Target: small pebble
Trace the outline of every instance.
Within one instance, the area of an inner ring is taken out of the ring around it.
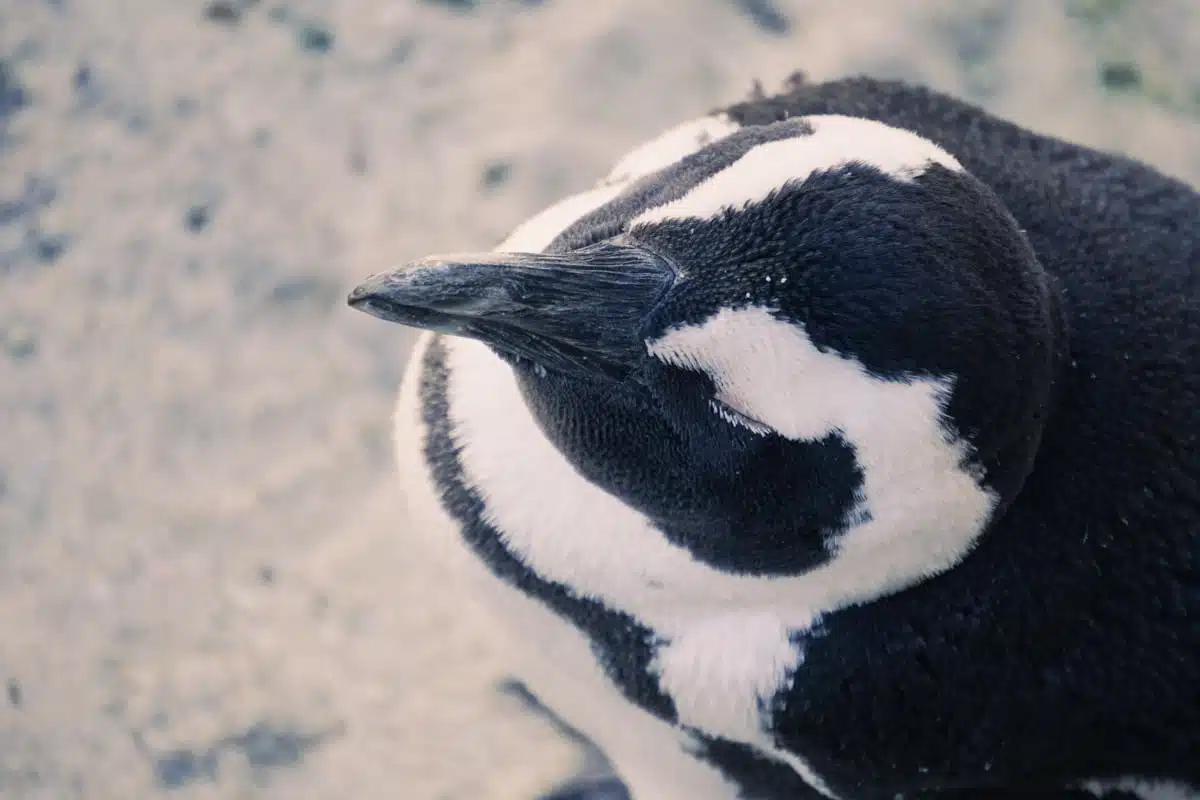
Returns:
[[[160,756],[154,761],[154,776],[156,784],[163,789],[172,790],[182,788],[192,783],[213,781],[216,777],[218,769],[218,754],[212,751],[196,752],[189,750],[175,750]]]
[[[36,237],[33,247],[34,252],[38,260],[45,264],[51,264],[57,261],[66,250],[68,242],[67,237],[61,234],[43,234]]]
[[[90,65],[82,62],[77,68],[72,77],[72,86],[75,91],[85,91],[91,87],[93,80],[93,73]]]
[[[0,122],[5,117],[14,114],[29,105],[30,101],[29,93],[19,81],[14,71],[4,59],[0,58]]]
[[[300,46],[307,52],[318,54],[325,54],[332,49],[334,41],[334,34],[325,27],[312,23],[308,23],[301,26],[297,35]]]
[[[198,204],[189,208],[185,215],[184,222],[186,229],[193,233],[198,233],[204,230],[209,224],[211,220],[211,210],[207,205]]]
[[[1110,62],[1102,65],[1100,69],[1100,80],[1105,88],[1115,91],[1130,91],[1139,89],[1142,84],[1142,77],[1140,69],[1134,64],[1127,62]]]
[[[242,14],[242,8],[229,0],[214,0],[206,6],[204,13],[205,18],[213,22],[228,25],[235,25],[240,22]]]
[[[485,188],[492,189],[499,187],[508,181],[511,176],[512,170],[512,164],[506,161],[498,160],[487,165],[483,171],[482,178],[482,183]]]
[[[10,706],[14,708],[21,708],[23,701],[23,691],[19,682],[15,679],[9,679],[7,683],[7,695]]]
[[[775,4],[772,0],[735,0],[735,6],[741,10],[761,30],[776,35],[781,35],[789,33],[792,27],[790,19]]]

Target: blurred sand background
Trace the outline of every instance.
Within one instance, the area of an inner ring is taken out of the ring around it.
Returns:
[[[306,798],[522,800],[574,770],[582,753],[494,685],[502,676],[485,624],[405,535],[390,471],[388,421],[409,335],[343,307],[345,291],[369,272],[433,251],[489,247],[534,210],[597,179],[623,151],[667,126],[743,96],[757,77],[770,89],[797,67],[817,80],[857,72],[927,81],[1037,129],[1132,154],[1200,184],[1200,3],[1039,0],[594,0],[0,0],[0,797],[13,800],[95,798]]]

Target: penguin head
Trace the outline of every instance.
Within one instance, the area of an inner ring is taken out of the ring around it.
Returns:
[[[928,576],[954,564],[1014,497],[1031,469],[1047,417],[1064,335],[1055,291],[1017,224],[994,194],[940,147],[911,133],[864,119],[816,116],[733,130],[675,161],[601,189],[550,236],[516,234],[495,253],[431,257],[369,279],[351,294],[351,305],[393,322],[482,340],[511,365],[540,428],[581,475],[642,512],[668,539],[711,567],[730,573],[772,576],[802,575],[838,558],[861,558],[880,564],[906,562]]]

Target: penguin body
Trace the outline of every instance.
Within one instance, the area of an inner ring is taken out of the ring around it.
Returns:
[[[383,318],[428,329],[413,354],[396,409],[396,452],[413,531],[448,556],[514,639],[514,671],[541,701],[599,744],[637,800],[946,797],[1200,797],[1200,196],[1137,162],[1037,135],[934,91],[852,78],[759,96],[676,128],[624,157],[604,181],[525,222],[490,256],[443,257],[370,279],[350,302]]]

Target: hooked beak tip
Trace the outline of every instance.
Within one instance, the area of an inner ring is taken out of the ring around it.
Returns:
[[[375,302],[385,297],[384,275],[375,275],[368,278],[350,291],[346,298],[347,306],[368,313],[372,313]]]

